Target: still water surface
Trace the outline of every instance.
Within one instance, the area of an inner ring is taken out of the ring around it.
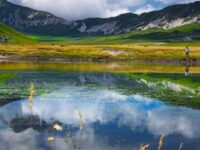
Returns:
[[[102,65],[92,64],[77,64],[54,64],[50,67],[46,64],[37,64],[17,63],[19,64],[2,63],[0,70],[0,150],[71,150],[75,149],[90,150],[139,150],[140,144],[150,144],[149,150],[157,150],[160,136],[163,136],[163,150],[178,150],[181,142],[184,150],[200,150],[200,71],[195,66],[188,76],[184,76],[184,67],[180,66],[154,66],[154,70],[150,67],[143,67],[133,64],[125,65],[124,69],[121,65],[113,65],[111,70],[107,64]],[[29,96],[31,83],[33,83],[35,93],[33,99],[33,106],[30,108]],[[52,127],[59,125],[62,130],[57,130]],[[172,69],[164,71],[167,67]],[[49,137],[54,139],[48,141]]]

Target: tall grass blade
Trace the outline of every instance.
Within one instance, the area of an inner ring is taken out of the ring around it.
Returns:
[[[164,141],[164,137],[162,136],[161,136],[159,141],[158,150],[162,150],[163,148]]]
[[[178,150],[182,150],[183,148],[183,143],[180,143],[179,148]]]
[[[139,150],[147,150],[148,149],[150,145],[148,144],[146,145],[141,145]]]
[[[31,83],[30,91],[29,100],[29,106],[30,110],[32,110],[33,102],[33,97],[35,93],[34,86],[34,85],[35,84]]]
[[[48,142],[51,142],[55,140],[55,138],[53,137],[48,137],[47,141],[48,139]]]
[[[80,111],[78,112],[79,118],[79,125],[80,123],[79,129],[82,130],[83,128],[83,118],[81,112]]]
[[[58,131],[62,131],[63,129],[63,127],[58,124],[54,124],[53,128]]]

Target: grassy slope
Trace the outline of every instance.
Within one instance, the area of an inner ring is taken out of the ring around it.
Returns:
[[[10,27],[7,26],[2,23],[0,23],[0,36],[8,36],[10,38],[8,42],[14,44],[30,43],[33,43],[33,40],[27,36],[19,32],[18,32]]]
[[[146,40],[151,39],[154,41],[174,42],[179,41],[200,41],[200,34],[199,36],[200,30],[200,24],[196,23],[191,24],[187,25],[186,25],[167,30],[156,30],[148,33],[142,34],[134,34],[127,38],[132,39],[142,39]]]
[[[18,44],[21,43],[33,43],[33,41],[41,42],[46,43],[53,43],[80,44],[90,44],[95,45],[99,44],[103,45],[112,44],[122,44],[141,43],[146,44],[146,45],[154,43],[163,42],[167,43],[169,45],[200,45],[200,24],[196,23],[191,24],[167,30],[156,29],[152,29],[141,31],[132,31],[128,33],[116,35],[100,36],[95,36],[73,37],[60,37],[38,36],[30,36],[28,37],[21,33],[16,31],[13,29],[1,23],[0,24],[0,36],[7,36],[11,37],[10,43]],[[192,38],[192,41],[190,41],[190,38]]]

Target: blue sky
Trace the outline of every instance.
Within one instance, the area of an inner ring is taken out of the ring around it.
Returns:
[[[164,7],[175,4],[186,3],[194,2],[196,0],[7,0],[10,1],[10,2],[29,7],[35,9],[40,10],[47,11],[55,15],[66,19],[67,20],[77,20],[89,18],[99,17],[103,18],[110,17],[129,12],[140,14],[142,13],[164,8]]]
[[[195,1],[199,1],[197,0],[147,0],[143,1],[140,5],[136,6],[133,6],[133,7],[129,9],[134,13],[140,14],[144,12],[148,12],[154,10],[158,10],[171,5],[177,4],[181,4],[190,3]]]

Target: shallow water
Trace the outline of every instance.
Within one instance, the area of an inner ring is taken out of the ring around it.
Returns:
[[[49,68],[44,65],[33,64],[29,67],[22,64],[15,68],[7,67],[11,64],[1,64],[2,68],[0,74],[0,150],[44,150],[48,149],[57,150],[72,149],[95,150],[138,150],[141,144],[150,144],[149,149],[153,150],[157,150],[160,136],[164,137],[163,150],[178,150],[180,143],[183,143],[183,149],[190,150],[200,150],[200,75],[197,70],[184,77],[184,68],[182,73],[178,72],[185,67],[173,66],[167,66],[173,69],[172,73],[167,71],[164,73],[165,66],[157,66],[161,71],[154,71],[147,68],[141,70],[139,66],[135,65],[128,65],[130,69],[117,67],[119,71],[106,69],[110,67],[104,63],[103,69],[96,68],[99,64],[91,64],[87,71],[86,63],[80,68],[80,64],[64,64],[64,69],[55,67],[60,65],[56,64]],[[31,84],[33,82],[35,93],[33,100],[33,105],[30,110],[28,98]],[[61,132],[52,128],[56,124],[62,127]],[[48,141],[48,137],[53,137],[54,141]]]

